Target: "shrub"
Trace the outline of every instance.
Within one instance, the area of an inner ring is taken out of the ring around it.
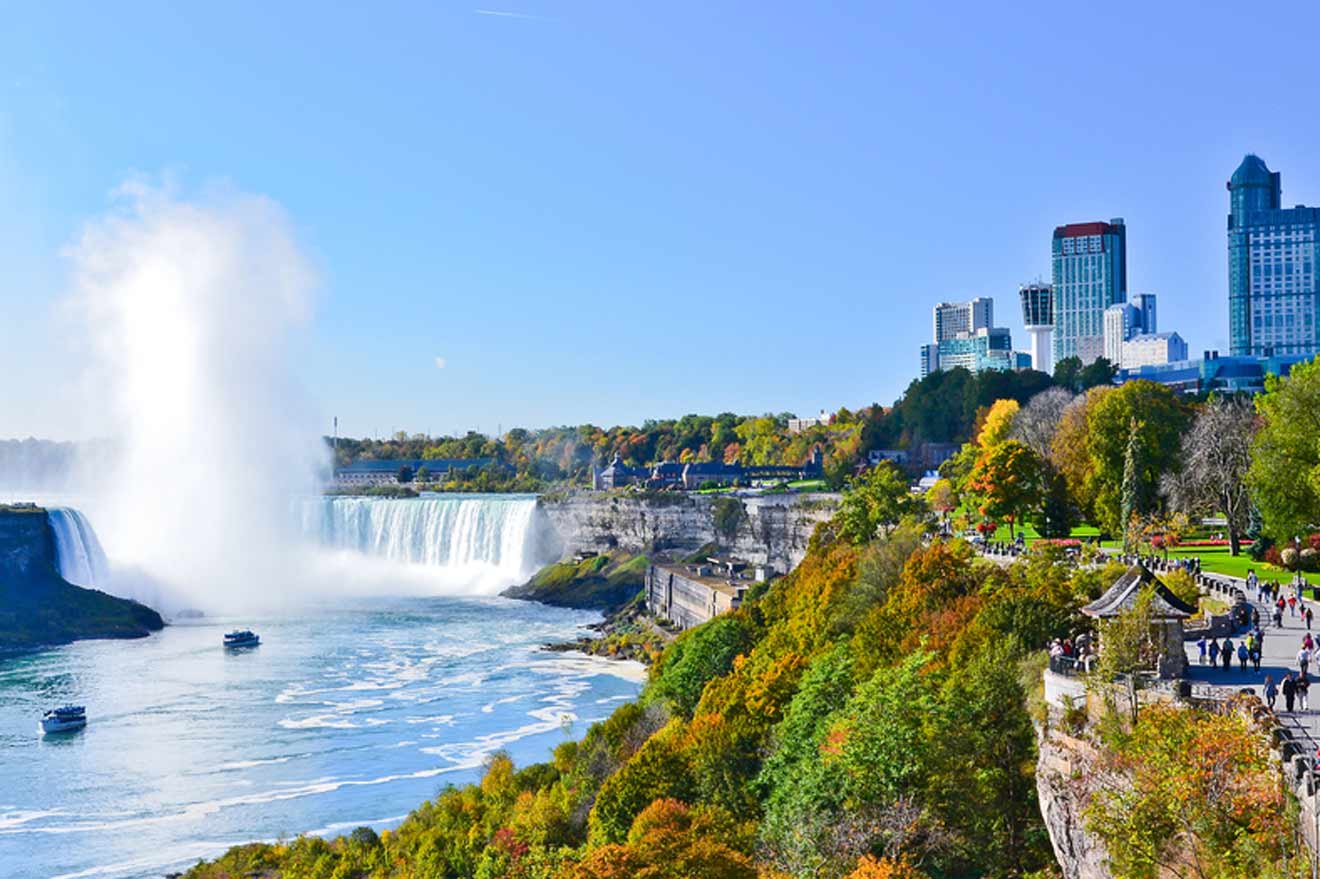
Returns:
[[[652,681],[648,689],[647,698],[664,700],[684,715],[690,716],[697,704],[707,682],[728,672],[732,667],[734,659],[751,645],[751,639],[739,614],[729,614],[717,618],[685,633],[671,645],[655,668]]]

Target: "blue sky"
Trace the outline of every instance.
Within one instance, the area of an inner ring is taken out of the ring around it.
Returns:
[[[1181,331],[1193,351],[1226,347],[1225,179],[1248,150],[1282,173],[1285,203],[1320,203],[1320,117],[1314,112],[1320,3],[1283,3],[1245,23],[1242,3],[964,4],[619,3],[482,0],[463,3],[330,5],[306,3],[12,5],[0,41],[0,437],[94,433],[62,404],[80,366],[66,344],[57,304],[70,282],[62,250],[129,174],[170,172],[190,187],[220,180],[282,203],[322,278],[317,316],[299,345],[298,369],[317,406],[352,435],[593,422],[607,425],[693,412],[799,411],[894,401],[914,374],[935,301],[994,295],[999,322],[1020,331],[1017,284],[1048,273],[1049,236],[1055,224],[1123,216],[1129,225],[1129,291],[1159,295],[1161,328]]]

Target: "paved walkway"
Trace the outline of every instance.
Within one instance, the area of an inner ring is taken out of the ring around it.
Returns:
[[[1234,582],[1260,614],[1264,645],[1260,672],[1255,672],[1249,660],[1246,671],[1239,670],[1239,663],[1235,654],[1230,671],[1223,670],[1221,658],[1219,667],[1202,666],[1198,664],[1199,650],[1195,641],[1185,642],[1190,666],[1188,676],[1196,685],[1210,685],[1223,692],[1224,697],[1245,687],[1253,688],[1262,699],[1264,678],[1269,674],[1278,686],[1288,671],[1298,671],[1296,657],[1307,629],[1301,614],[1291,617],[1285,608],[1282,627],[1275,627],[1272,620],[1273,606],[1257,601],[1254,591],[1248,589],[1245,581],[1218,575],[1217,579]],[[1320,740],[1320,672],[1314,659],[1309,666],[1308,677],[1312,682],[1309,692],[1310,711],[1287,713],[1281,691],[1276,702],[1276,713],[1281,722],[1292,729],[1295,737],[1310,739],[1312,754]],[[1307,600],[1315,613],[1312,635],[1320,648],[1320,604]],[[1246,634],[1247,629],[1231,635],[1236,655],[1236,646]],[[1290,587],[1282,587],[1280,594],[1285,597],[1292,592]]]

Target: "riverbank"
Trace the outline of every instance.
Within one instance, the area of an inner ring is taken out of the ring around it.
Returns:
[[[656,625],[646,613],[642,590],[649,561],[646,556],[622,552],[582,555],[546,566],[526,583],[504,590],[502,596],[560,607],[599,610],[605,615],[603,620],[590,626],[595,636],[581,636],[573,641],[548,643],[545,649],[556,652],[576,651],[606,658],[652,663],[673,635]]]

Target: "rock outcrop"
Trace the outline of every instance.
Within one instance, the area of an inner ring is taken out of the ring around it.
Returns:
[[[721,550],[749,563],[768,565],[782,573],[791,570],[806,554],[807,544],[817,524],[829,518],[837,508],[838,496],[827,494],[795,494],[742,497],[724,494],[667,493],[646,495],[610,492],[575,492],[567,495],[541,498],[540,508],[548,521],[550,531],[564,552],[617,550],[635,554],[686,554],[715,543]]]
[[[1038,730],[1039,751],[1036,779],[1039,804],[1063,879],[1111,879],[1112,874],[1107,865],[1108,855],[1102,840],[1086,831],[1084,821],[1084,811],[1091,793],[1083,780],[1090,776],[1092,766],[1097,756],[1091,745],[1057,730]]]
[[[165,625],[157,612],[139,603],[70,584],[59,575],[54,535],[45,509],[19,506],[0,508],[0,651],[66,643],[83,638],[122,638],[143,637]]]

